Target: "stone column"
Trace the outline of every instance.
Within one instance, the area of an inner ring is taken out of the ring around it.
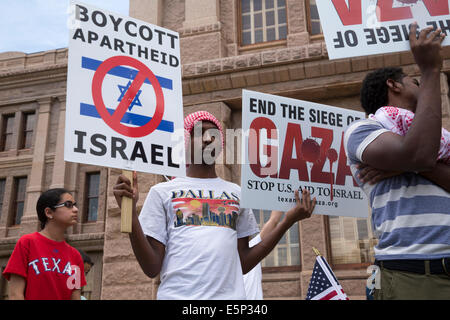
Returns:
[[[289,24],[288,28],[287,43],[288,47],[296,46],[300,46],[308,44],[310,36],[307,29],[307,23],[308,25],[307,16],[307,12],[308,8],[305,6],[309,6],[309,3],[305,1],[298,1],[286,0],[287,20]]]
[[[56,145],[55,152],[54,163],[51,183],[50,188],[65,188],[66,164],[64,160],[64,148],[65,126],[66,102],[66,96],[59,96],[58,99],[60,103],[59,116]]]
[[[55,152],[54,166],[53,169],[52,180],[50,188],[64,188],[71,192],[76,199],[76,187],[78,179],[78,163],[68,162],[64,161],[64,147],[66,107],[66,96],[57,96],[60,103],[59,114],[57,137]]]
[[[315,262],[316,256],[312,249],[313,247],[317,248],[324,257],[330,262],[330,259],[327,244],[326,234],[328,233],[325,221],[327,217],[322,215],[314,214],[310,218],[299,222],[300,232],[300,243],[301,261],[302,269],[300,282],[301,284],[301,295],[306,296],[309,283]]]
[[[59,115],[55,153],[52,177],[50,188],[64,188],[71,193],[74,198],[77,199],[77,188],[76,188],[78,180],[78,163],[68,162],[64,161],[65,126],[66,108],[66,95],[62,96],[58,96],[59,104]],[[70,234],[76,233],[80,228],[80,221],[77,225],[68,229],[67,233]]]
[[[162,26],[163,8],[163,0],[131,0],[130,2],[129,13],[131,17],[148,22],[152,24]]]
[[[226,52],[226,42],[223,38],[221,30],[220,15],[220,7],[219,0],[185,0],[185,19],[182,30],[180,30],[181,60],[183,64],[186,63],[208,60],[224,57]]]
[[[27,195],[25,201],[25,207],[21,222],[20,235],[31,233],[37,230],[39,224],[35,207],[38,199],[43,189],[43,185],[45,174],[45,156],[47,147],[49,123],[51,105],[52,101],[50,97],[46,98],[38,99],[39,107],[35,137],[33,158],[31,171],[28,177],[27,186]]]

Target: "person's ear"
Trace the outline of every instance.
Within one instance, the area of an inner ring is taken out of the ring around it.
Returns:
[[[389,90],[391,90],[395,92],[400,92],[402,87],[400,83],[392,79],[387,79],[386,82],[386,84]]]
[[[46,210],[44,211],[46,216],[49,220],[53,219],[52,212],[51,208],[48,207],[44,209]]]

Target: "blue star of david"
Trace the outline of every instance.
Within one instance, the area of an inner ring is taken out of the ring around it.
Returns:
[[[141,101],[140,103],[139,97],[142,91],[143,90],[139,90],[134,99],[128,108],[130,112],[134,106],[142,106]],[[119,103],[123,98],[124,96],[131,84],[131,82],[130,80],[126,86],[124,86],[118,85],[119,89],[121,93],[120,97],[118,99]]]

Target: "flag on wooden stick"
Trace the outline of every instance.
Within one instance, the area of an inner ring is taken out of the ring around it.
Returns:
[[[316,259],[306,298],[306,300],[348,300],[347,296],[344,292],[342,288],[326,260],[320,253],[317,249],[313,248],[313,249],[316,254]]]

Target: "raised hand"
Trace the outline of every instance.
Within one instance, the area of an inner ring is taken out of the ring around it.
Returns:
[[[302,198],[300,201],[299,194],[298,190],[295,191],[296,205],[295,207],[286,212],[286,217],[292,224],[296,222],[310,217],[315,207],[316,203],[316,197],[311,201],[309,190],[303,189],[302,194]]]
[[[428,70],[440,70],[442,66],[443,61],[442,48],[441,44],[445,37],[445,35],[439,27],[433,32],[432,27],[428,27],[421,30],[418,36],[416,36],[417,32],[417,23],[412,23],[410,30],[409,39],[411,50],[416,62],[422,73]]]

